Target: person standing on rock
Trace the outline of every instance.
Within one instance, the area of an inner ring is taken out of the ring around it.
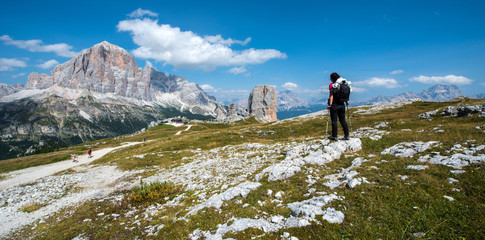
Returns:
[[[92,152],[91,148],[89,148],[88,153],[88,157],[91,158],[92,158]]]
[[[330,79],[332,83],[329,86],[329,96],[327,109],[330,111],[331,122],[332,128],[332,135],[327,138],[333,140],[338,140],[337,136],[337,125],[338,127],[337,118],[342,126],[344,133],[344,139],[349,141],[349,131],[347,123],[345,119],[345,112],[346,108],[345,104],[349,105],[350,86],[350,82],[340,76],[338,73],[335,72],[330,75]]]

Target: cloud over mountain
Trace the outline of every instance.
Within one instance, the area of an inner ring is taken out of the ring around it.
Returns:
[[[131,52],[137,57],[144,59],[152,59],[181,68],[196,69],[202,69],[206,71],[212,71],[218,67],[229,66],[244,66],[250,64],[260,64],[272,59],[286,59],[286,54],[274,49],[257,49],[251,48],[243,50],[233,50],[230,46],[234,44],[238,44],[245,45],[252,39],[248,38],[243,41],[223,38],[219,35],[211,36],[201,36],[191,31],[184,31],[179,28],[166,24],[159,24],[158,20],[154,20],[146,18],[142,19],[137,18],[120,21],[117,26],[118,31],[125,31],[130,33],[134,41],[139,47]]]
[[[8,71],[12,70],[16,67],[26,67],[27,65],[24,61],[15,59],[4,58],[0,58],[0,71]]]
[[[353,82],[354,85],[361,86],[375,87],[392,88],[397,88],[402,86],[394,79],[392,78],[380,78],[374,77],[367,80],[361,81]]]
[[[57,60],[52,59],[50,60],[49,60],[41,64],[35,65],[38,67],[44,69],[50,69],[60,64]]]
[[[413,82],[418,82],[428,84],[459,84],[457,85],[466,84],[471,84],[472,80],[462,76],[451,75],[441,76],[424,76],[420,75],[422,76],[411,78],[410,81]]]

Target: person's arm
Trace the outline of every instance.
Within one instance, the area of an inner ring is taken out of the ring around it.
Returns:
[[[331,106],[333,102],[333,93],[334,92],[330,91],[329,104],[327,107],[328,109],[332,107]]]

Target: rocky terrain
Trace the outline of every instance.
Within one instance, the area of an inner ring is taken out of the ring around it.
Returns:
[[[352,109],[352,122],[356,130],[351,132],[351,140],[331,142],[323,135],[325,112],[319,112],[295,118],[265,123],[259,123],[246,120],[230,124],[193,123],[189,126],[168,127],[158,126],[140,133],[120,138],[118,142],[134,142],[144,137],[150,139],[133,147],[122,147],[87,165],[74,165],[71,170],[33,180],[30,184],[2,187],[0,194],[0,237],[7,239],[31,238],[92,239],[127,238],[158,239],[277,239],[342,238],[458,238],[479,239],[483,237],[483,198],[485,151],[485,119],[477,116],[483,113],[483,108],[466,116],[435,116],[430,120],[418,118],[420,113],[460,106],[482,106],[483,102],[461,99],[453,102],[439,103],[412,101]],[[26,169],[4,174],[0,185],[13,176],[30,171]],[[99,142],[86,145],[102,149],[105,143]],[[158,190],[150,187],[160,184],[165,187]],[[150,194],[141,196],[140,187]],[[81,154],[80,162],[86,161]]]

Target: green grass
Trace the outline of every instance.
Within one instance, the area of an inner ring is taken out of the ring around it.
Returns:
[[[9,237],[13,238],[58,239],[71,239],[82,233],[83,237],[91,239],[188,239],[188,235],[195,230],[212,231],[232,218],[263,218],[265,214],[289,217],[290,211],[285,204],[306,199],[316,195],[304,196],[310,187],[305,181],[310,170],[320,178],[312,187],[318,192],[336,193],[346,199],[334,201],[324,208],[333,207],[346,215],[343,224],[322,223],[300,228],[283,229],[277,232],[263,234],[262,229],[248,229],[241,232],[225,234],[224,238],[249,239],[257,235],[259,239],[280,239],[284,231],[300,239],[414,239],[413,233],[425,232],[425,239],[485,239],[485,171],[483,164],[468,166],[465,173],[458,175],[452,174],[449,167],[417,162],[417,156],[437,151],[443,154],[455,144],[475,139],[474,145],[485,144],[485,135],[474,127],[485,125],[485,119],[476,116],[457,118],[436,116],[432,121],[417,118],[418,114],[444,107],[461,104],[483,104],[482,100],[464,99],[443,103],[416,102],[396,109],[384,110],[377,114],[363,115],[352,113],[353,130],[363,127],[372,127],[381,122],[389,122],[388,126],[380,129],[392,132],[376,142],[367,138],[362,139],[362,150],[349,156],[344,153],[341,158],[322,166],[304,166],[301,172],[286,180],[270,182],[264,177],[260,182],[262,186],[250,192],[247,197],[237,197],[224,203],[220,210],[209,208],[202,209],[196,215],[186,216],[187,209],[199,203],[195,191],[183,191],[176,183],[157,182],[152,184],[143,183],[129,191],[117,192],[125,197],[119,201],[89,201],[75,208],[62,209],[42,223],[26,227]],[[140,169],[156,166],[166,168],[178,166],[193,157],[197,149],[206,150],[249,142],[273,144],[324,138],[325,116],[311,119],[288,121],[280,124],[260,123],[250,119],[230,124],[195,123],[189,131],[184,131],[186,127],[157,126],[135,136],[98,141],[97,148],[116,145],[126,141],[140,141],[144,137],[151,141],[115,151],[98,160],[94,164],[113,164],[122,169]],[[342,187],[332,190],[324,185],[323,177],[348,167],[357,156],[369,160],[353,170],[359,172],[358,177],[365,177],[372,183],[359,185],[353,189]],[[384,149],[399,143],[412,141],[439,141],[441,145],[410,158],[404,158],[380,154]],[[143,214],[149,205],[164,204],[166,200],[183,194],[179,205],[164,207],[155,215],[145,219]],[[164,224],[157,236],[148,236],[144,231],[147,226]],[[429,166],[425,171],[408,170],[406,165],[425,164]],[[274,194],[280,191],[284,192],[281,206],[274,202]],[[451,177],[460,181],[452,184],[446,180]],[[456,201],[448,201],[443,195],[452,196]],[[440,124],[443,133],[433,131]],[[83,144],[70,150],[84,150]],[[54,156],[60,158],[68,153],[64,152]],[[267,194],[268,190],[273,190],[273,197]],[[409,177],[403,181],[399,176]],[[183,131],[181,135],[174,135],[179,131]],[[145,155],[141,159],[134,155]],[[400,131],[409,128],[413,131]],[[454,187],[461,192],[452,191]],[[188,221],[180,220],[185,216]],[[282,161],[284,155],[277,158]],[[257,202],[264,202],[263,207]]]

